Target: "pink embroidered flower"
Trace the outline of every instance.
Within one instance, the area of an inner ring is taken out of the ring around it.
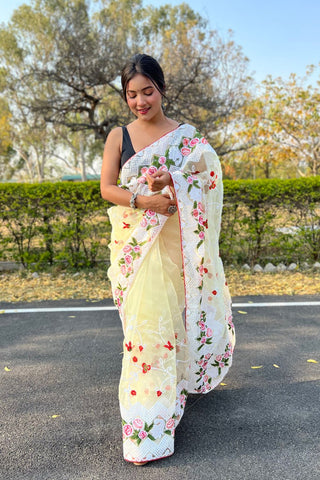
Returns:
[[[118,297],[116,301],[117,302],[117,306],[120,307],[121,305],[121,301]]]
[[[146,431],[142,430],[141,430],[138,435],[138,437],[142,440],[146,438],[148,434],[147,433]]]
[[[134,246],[133,251],[134,249],[134,252],[138,253],[136,252],[140,252],[141,249],[139,245],[135,245],[137,246]]]
[[[193,180],[192,176],[188,176],[187,178],[187,182],[190,184],[194,183],[193,182]]]
[[[208,375],[205,375],[203,378],[204,382],[207,383],[208,381],[208,377],[209,379]]]
[[[143,217],[140,223],[141,227],[145,228],[148,224],[147,219],[144,217]]]
[[[211,328],[207,328],[207,329],[206,333],[207,337],[212,337],[213,333],[212,329]]]
[[[221,355],[217,355],[216,357],[216,361],[219,362],[222,360],[222,356]]]
[[[181,150],[182,155],[185,156],[189,155],[191,153],[191,149],[187,147],[183,147]]]
[[[144,424],[141,418],[138,417],[133,420],[132,424],[135,430],[136,429],[138,430],[142,429],[142,428]]]
[[[203,231],[200,231],[199,233],[199,237],[202,241],[205,237],[205,235]]]
[[[202,275],[204,274],[204,269],[203,265],[200,265],[199,268],[199,274]]]
[[[222,368],[226,365],[222,362],[219,362],[219,367]]]
[[[201,337],[201,341],[200,339],[201,344],[205,344],[206,342],[206,337]]]
[[[127,273],[130,273],[128,274],[132,273],[133,270],[131,265],[128,265],[127,268]]]
[[[208,364],[208,362],[203,362],[203,368],[206,369]]]
[[[197,138],[193,138],[189,143],[190,146],[192,147],[198,144],[199,143],[199,139]]]
[[[165,162],[166,164],[166,157],[162,156],[161,156],[158,161],[159,161],[159,162],[162,166]]]
[[[162,165],[159,169],[161,171],[168,171],[168,169],[166,165]]]
[[[126,275],[127,271],[126,267],[123,263],[120,268],[121,273],[122,275]]]
[[[208,361],[211,357],[211,354],[206,354],[205,357]]]
[[[145,174],[148,170],[148,168],[147,167],[143,167],[141,170],[141,174]]]
[[[182,394],[181,396],[180,394],[180,404],[184,406],[185,406],[186,400],[186,396]]]
[[[120,293],[120,291],[117,287],[114,292],[115,296],[118,297]]]
[[[170,418],[166,423],[166,427],[168,430],[172,430],[175,426],[175,422],[173,418]]]
[[[152,175],[153,174],[157,172],[157,168],[154,166],[150,166],[148,169],[148,174]]]
[[[133,259],[131,255],[129,253],[128,255],[125,255],[124,260],[125,258],[125,262],[128,264],[131,264],[133,261]]]
[[[185,138],[183,140],[183,144],[185,147],[188,146],[189,142],[189,139]]]
[[[139,177],[137,181],[142,184],[146,182],[146,177],[144,176],[140,176],[142,177]]]
[[[131,425],[130,424],[127,424],[123,425],[123,432],[126,437],[128,437],[132,436],[133,432],[133,429]]]
[[[125,245],[123,248],[123,252],[126,253],[130,253],[132,249],[132,246],[130,245]]]
[[[198,219],[198,221],[202,226],[204,222],[203,216],[201,214]]]
[[[203,205],[202,202],[198,202],[198,208],[203,214],[205,210]]]
[[[146,209],[146,214],[150,217],[154,216],[155,214],[155,212],[149,209],[147,211]]]
[[[194,209],[192,213],[194,217],[197,217],[199,215],[199,211],[196,209]]]
[[[200,329],[203,331],[205,330],[206,326],[204,322],[202,321],[200,321],[199,324]]]
[[[150,219],[150,224],[152,225],[156,225],[157,223],[157,218],[154,217]]]
[[[208,142],[204,137],[201,139],[201,143],[203,144],[207,144]]]
[[[223,356],[224,356],[225,360],[226,359],[230,357],[230,352],[228,351],[226,352],[225,352]]]

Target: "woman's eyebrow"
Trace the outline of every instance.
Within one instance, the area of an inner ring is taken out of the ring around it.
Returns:
[[[148,85],[150,86],[147,86],[141,89],[141,91],[143,91],[150,88],[154,88],[154,86],[152,85]],[[136,93],[136,91],[134,90],[127,90],[128,93]]]

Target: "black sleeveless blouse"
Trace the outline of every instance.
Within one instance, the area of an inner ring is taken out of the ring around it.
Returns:
[[[122,126],[122,132],[123,136],[122,143],[122,151],[120,161],[120,168],[122,168],[125,162],[128,160],[136,153],[133,147],[129,133],[126,126]]]

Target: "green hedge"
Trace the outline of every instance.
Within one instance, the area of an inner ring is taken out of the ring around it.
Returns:
[[[110,226],[107,214],[108,203],[101,199],[98,181],[75,183],[66,182],[35,184],[0,184],[0,209],[1,213],[0,242],[0,260],[14,260],[22,263],[25,267],[40,268],[59,263],[63,266],[75,268],[94,267],[100,262],[108,264]],[[220,247],[220,254],[226,264],[259,263],[265,265],[269,260],[275,263],[282,262],[318,261],[320,257],[320,177],[310,177],[302,179],[282,180],[224,180],[224,205]],[[286,232],[278,229],[289,228]]]

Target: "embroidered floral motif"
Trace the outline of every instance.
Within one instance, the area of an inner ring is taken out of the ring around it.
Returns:
[[[174,437],[175,431],[175,421],[173,417],[170,418],[166,421],[160,417],[155,418],[151,424],[148,424],[141,419],[142,418],[136,417],[132,423],[127,422],[122,418],[122,423],[123,439],[129,438],[138,445],[140,445],[141,441],[147,438],[153,441],[155,441],[163,436],[164,434],[169,435]]]
[[[129,341],[128,344],[125,344],[126,347],[129,352],[134,348],[134,344],[133,346],[131,341]]]
[[[142,252],[141,247],[147,242],[138,242],[133,236],[131,241],[123,247],[122,251],[124,255],[120,259],[118,263],[121,272],[124,277],[127,278],[133,273],[133,262],[137,259],[141,257]]]
[[[204,210],[203,205],[201,202],[194,201],[193,205],[192,214],[195,219],[197,222],[197,228],[194,232],[199,238],[199,242],[198,242],[196,247],[197,249],[201,246],[204,241],[205,237],[205,231],[208,227],[208,223],[207,219],[204,218],[203,213],[205,213],[201,210]]]
[[[197,323],[198,327],[199,325],[200,334],[197,338],[197,340],[200,344],[198,348],[197,347],[198,352],[204,345],[208,345],[212,344],[212,342],[213,332],[211,328],[207,327],[206,322],[206,312],[202,311],[200,316],[200,320]]]
[[[146,230],[148,230],[158,225],[159,225],[159,218],[155,211],[148,209],[146,210],[145,210],[141,221],[140,224],[141,227],[146,228]]]
[[[231,329],[231,331],[234,336],[235,332],[234,329],[233,318],[231,314],[228,318],[228,327],[230,331]]]
[[[173,351],[174,347],[169,340],[165,346],[164,344],[164,347],[171,351],[172,349]]]
[[[216,188],[216,183],[218,176],[214,171],[211,171],[210,174],[209,187],[210,190]]]
[[[220,375],[221,371],[224,367],[229,366],[229,360],[231,357],[233,352],[233,348],[231,342],[230,342],[226,345],[224,353],[220,355],[216,355],[215,359],[213,363],[211,363],[212,366],[217,367],[218,371],[218,375]]]
[[[123,301],[124,291],[125,291],[127,287],[122,287],[120,282],[114,292],[114,302],[117,307],[119,307],[122,305]]]
[[[142,372],[145,373],[146,373],[151,369],[151,365],[149,365],[145,363],[143,363],[142,366]]]

